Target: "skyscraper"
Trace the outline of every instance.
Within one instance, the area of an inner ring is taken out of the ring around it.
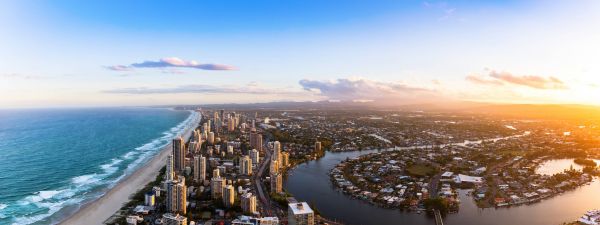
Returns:
[[[273,155],[271,159],[272,161],[276,161],[280,163],[278,163],[278,168],[281,168],[281,145],[279,141],[275,141],[273,144]]]
[[[279,173],[279,162],[276,160],[274,160],[270,162],[270,164],[269,171],[271,175],[278,173]]]
[[[315,146],[314,151],[316,152],[320,152],[322,149],[321,143],[322,142],[318,141],[316,143],[315,141]]]
[[[252,163],[256,164],[258,165],[260,161],[260,158],[259,151],[255,149],[252,149],[250,152],[250,157],[252,161]]]
[[[226,185],[223,189],[223,202],[225,206],[226,207],[228,208],[233,206],[235,201],[235,190],[233,186],[231,185]]]
[[[175,171],[180,172],[182,172],[185,168],[185,147],[184,142],[182,137],[178,137],[173,139],[172,145],[173,151],[172,156],[173,154],[174,167]]]
[[[282,187],[283,179],[281,174],[279,173],[275,173],[277,174],[272,174],[270,180],[271,178],[271,192],[277,193],[281,193],[282,191]]]
[[[287,152],[281,152],[281,168],[286,168],[289,164],[289,153]]]
[[[252,195],[253,194],[249,192],[241,196],[240,202],[243,212],[247,214],[254,214],[257,212],[256,209],[256,197]]]
[[[220,177],[220,173],[219,169],[213,169],[212,177],[214,178],[219,177]]]
[[[253,132],[251,133],[250,134],[250,146],[256,149],[261,150],[262,148],[262,135],[258,133],[254,132]]]
[[[302,202],[298,203],[292,203],[288,204],[288,225],[313,225],[315,224],[314,217],[314,213],[313,211],[306,202]]]
[[[187,214],[186,204],[187,190],[185,183],[185,178],[182,176],[178,176],[177,180],[172,180],[167,183],[167,211],[175,213]]]
[[[226,184],[226,179],[221,177],[213,177],[211,180],[211,195],[213,199],[215,199],[222,198],[223,190]]]
[[[174,179],[175,174],[174,172],[173,155],[169,155],[167,156],[166,171],[166,181],[170,181]]]
[[[213,132],[209,132],[208,134],[208,138],[207,139],[209,140],[207,140],[209,144],[213,145],[215,142],[215,134]]]
[[[201,155],[199,156],[195,156],[194,159],[194,181],[203,182],[206,178],[206,158]]]
[[[235,120],[234,118],[230,118],[228,121],[228,130],[229,132],[233,132],[235,129]]]
[[[243,156],[240,160],[240,172],[241,174],[250,176],[252,173],[252,161],[249,156]]]

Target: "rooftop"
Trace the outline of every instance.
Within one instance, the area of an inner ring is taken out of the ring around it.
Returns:
[[[291,203],[288,205],[289,207],[295,215],[313,213],[313,211],[306,202],[302,202],[298,203]]]

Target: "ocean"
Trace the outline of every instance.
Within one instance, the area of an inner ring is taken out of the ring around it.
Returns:
[[[95,108],[93,109],[38,109],[0,110],[0,224],[53,224],[74,211],[82,204],[98,198],[121,179],[149,160],[176,136],[182,133],[185,129],[196,125],[199,117],[197,112],[155,108]]]

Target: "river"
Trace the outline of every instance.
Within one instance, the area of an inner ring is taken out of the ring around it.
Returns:
[[[396,209],[384,209],[367,203],[361,200],[353,199],[337,190],[330,181],[328,173],[333,167],[346,158],[351,158],[377,151],[369,150],[367,151],[337,152],[327,152],[323,158],[299,165],[291,171],[285,183],[285,188],[300,201],[305,201],[315,206],[324,217],[351,225],[376,225],[399,224],[424,225],[435,224],[434,220],[423,214],[417,214],[413,212],[402,212]],[[461,203],[459,213],[451,214],[444,218],[444,225],[500,225],[511,224],[544,225],[560,224],[575,220],[588,210],[600,207],[600,183],[597,179],[589,185],[585,185],[577,189],[531,205],[522,205],[509,208],[490,209],[478,209],[470,197],[466,196],[467,190],[459,190]]]

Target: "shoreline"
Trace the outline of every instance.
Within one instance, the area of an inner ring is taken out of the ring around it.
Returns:
[[[170,154],[172,147],[172,143],[169,143],[147,162],[132,173],[127,176],[108,191],[104,195],[81,206],[76,212],[57,223],[63,225],[73,225],[86,224],[90,225],[94,224],[101,225],[108,219],[114,215],[125,204],[130,201],[130,196],[134,194],[141,189],[147,184],[156,178],[160,170],[166,163],[166,157]],[[193,120],[193,125],[185,130],[181,135],[186,142],[190,137],[193,130],[197,128],[197,118],[201,116],[199,113]]]

